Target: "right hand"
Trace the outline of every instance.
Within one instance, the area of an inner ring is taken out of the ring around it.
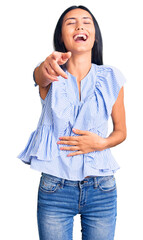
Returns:
[[[46,79],[51,82],[56,81],[58,81],[58,76],[62,76],[63,78],[67,79],[67,75],[66,74],[59,65],[62,65],[66,63],[71,56],[71,52],[62,53],[62,52],[55,51],[50,55],[49,55],[45,60],[40,66],[40,70],[45,79],[46,81]]]

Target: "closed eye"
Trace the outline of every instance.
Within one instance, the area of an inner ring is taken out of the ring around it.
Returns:
[[[73,23],[68,23],[67,25],[75,24],[75,22],[71,22]]]
[[[91,24],[91,22],[82,22],[85,24]]]

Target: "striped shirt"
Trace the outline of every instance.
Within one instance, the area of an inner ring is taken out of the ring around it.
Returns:
[[[87,176],[104,176],[113,175],[119,167],[111,152],[110,148],[100,151],[95,151],[74,156],[67,157],[67,155],[74,151],[64,150],[60,150],[61,147],[68,147],[69,145],[56,144],[60,136],[75,136],[79,135],[72,131],[72,128],[93,132],[104,138],[107,138],[108,126],[108,121],[112,112],[112,108],[118,96],[120,90],[126,80],[122,73],[115,67],[107,65],[97,65],[92,63],[91,69],[85,77],[81,81],[81,99],[79,99],[79,91],[76,78],[64,68],[64,70],[68,76],[68,80],[60,76],[58,78],[59,82],[52,82],[51,86],[45,99],[40,98],[42,105],[42,111],[36,130],[32,132],[25,148],[18,156],[23,162],[30,165],[32,169],[62,178],[70,180],[82,180]]]

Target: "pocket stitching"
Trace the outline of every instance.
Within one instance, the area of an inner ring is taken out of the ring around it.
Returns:
[[[40,185],[39,189],[44,192],[49,193],[53,193],[59,188],[60,184],[57,184],[54,190],[47,190]]]
[[[101,183],[105,181],[105,182],[109,180],[110,180],[110,176],[109,178],[106,179],[108,180],[103,179],[100,181],[98,185],[100,190],[102,190],[104,192],[110,192],[116,189],[116,183],[114,175],[111,179],[113,180],[114,180],[115,184],[112,188],[109,189],[109,187],[107,190],[102,188],[102,186],[100,186]]]

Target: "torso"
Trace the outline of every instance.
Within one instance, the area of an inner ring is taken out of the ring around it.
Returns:
[[[81,86],[80,82],[77,82],[79,92],[80,102],[81,100]],[[84,178],[89,178],[91,176],[87,176]]]
[[[40,92],[43,98],[45,98],[49,90],[51,84],[50,83],[46,89],[41,89],[43,90],[39,89],[42,90]],[[79,97],[81,102],[81,82],[79,82],[77,81],[78,88],[79,92]],[[92,176],[87,176],[84,178],[89,178]],[[43,97],[43,95],[44,95],[44,96]]]

